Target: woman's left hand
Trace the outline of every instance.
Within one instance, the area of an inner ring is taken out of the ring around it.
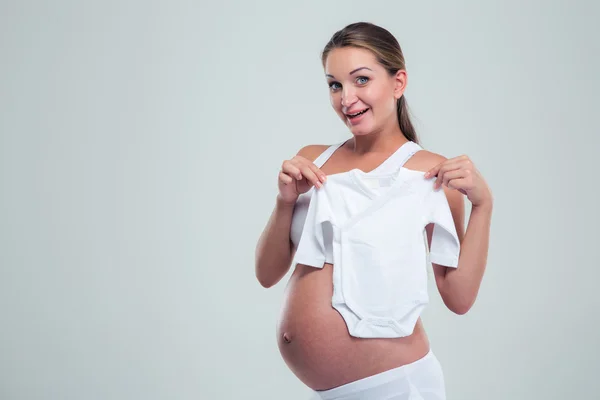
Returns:
[[[487,184],[468,156],[464,155],[445,160],[426,172],[425,178],[438,177],[434,183],[434,190],[443,184],[449,188],[458,190],[467,197],[473,206],[492,205],[492,194]]]

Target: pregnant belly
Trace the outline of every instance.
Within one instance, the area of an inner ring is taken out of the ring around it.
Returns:
[[[331,304],[333,292],[332,281],[332,265],[326,263],[323,269],[298,265],[292,275],[284,292],[284,300],[277,326],[278,347],[285,362],[294,374],[305,384],[314,390],[326,390],[415,361],[423,357],[429,349],[429,344],[420,319],[411,336],[400,338],[357,338],[350,336],[344,320]]]

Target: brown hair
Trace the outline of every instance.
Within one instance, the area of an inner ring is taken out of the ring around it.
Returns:
[[[348,25],[334,34],[326,45],[321,55],[323,67],[325,67],[326,60],[330,52],[335,48],[352,47],[361,48],[371,51],[375,56],[378,62],[389,72],[390,76],[394,75],[400,70],[405,70],[405,62],[402,50],[396,38],[387,30],[371,23],[363,22],[359,22]],[[404,95],[397,102],[397,113],[400,129],[406,138],[411,141],[418,143],[418,137],[410,119],[408,107]]]

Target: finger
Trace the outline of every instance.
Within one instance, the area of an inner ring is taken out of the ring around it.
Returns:
[[[280,172],[279,175],[279,180],[285,185],[287,185],[293,182],[294,180],[292,177],[282,172]]]
[[[467,178],[453,178],[455,179],[450,179],[447,184],[448,188],[457,190],[462,193],[466,194],[466,189],[468,188],[469,184]]]
[[[296,179],[299,180],[303,179],[302,174],[298,165],[294,162],[290,160],[286,161],[282,164],[282,171],[287,174]]]
[[[475,170],[475,168],[471,160],[466,156],[461,156],[454,159],[448,161],[451,161],[445,164],[444,168],[448,171],[456,169],[460,169],[466,172],[466,174],[469,174]]]
[[[309,182],[313,185],[319,188],[323,185],[322,184],[319,178],[315,172],[311,169],[309,165],[305,165],[300,168],[302,174],[307,180]]]
[[[457,190],[463,194],[467,194],[466,190],[468,187],[468,182],[466,178],[454,178],[456,179],[451,179],[448,183],[447,187],[451,189]]]
[[[326,175],[320,171],[313,162],[309,161],[301,157],[297,157],[289,161],[298,168],[302,177],[307,179],[311,184],[320,188],[322,186],[323,178]]]
[[[325,173],[318,168],[314,163],[310,162],[308,164],[309,168],[313,171],[320,181],[323,183],[325,182],[327,178]]]
[[[450,188],[460,188],[453,185],[458,184],[460,180],[467,177],[466,176],[465,171],[461,169],[457,169],[455,170],[449,171],[444,174],[442,182],[444,185]]]
[[[307,166],[311,163],[307,160],[305,158],[299,157],[295,157],[294,159],[290,160],[290,164],[291,162],[297,169],[298,167],[299,175],[295,176],[297,178],[296,179],[300,180],[306,178],[304,171],[306,171]]]
[[[433,177],[437,175],[439,170],[443,165],[443,161],[442,163],[440,163],[435,166],[427,171],[426,170],[425,177],[426,178],[428,178]]]
[[[448,160],[447,160],[437,167],[438,169],[438,173],[441,171],[447,172],[448,171],[457,169],[462,167],[465,165],[465,161],[458,159],[450,159]]]
[[[439,187],[444,181],[444,177],[447,173],[452,171],[459,170],[463,167],[464,162],[460,160],[456,160],[458,161],[445,162],[438,170],[437,174],[437,178],[434,184],[435,188]]]
[[[466,161],[462,157],[457,157],[445,160],[432,168],[425,173],[425,177],[428,178],[436,176],[443,168],[456,169],[460,165]]]

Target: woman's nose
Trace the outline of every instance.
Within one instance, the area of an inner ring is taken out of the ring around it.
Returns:
[[[355,92],[344,92],[343,94],[342,92],[341,105],[344,107],[348,108],[357,101],[356,97],[354,93]]]

